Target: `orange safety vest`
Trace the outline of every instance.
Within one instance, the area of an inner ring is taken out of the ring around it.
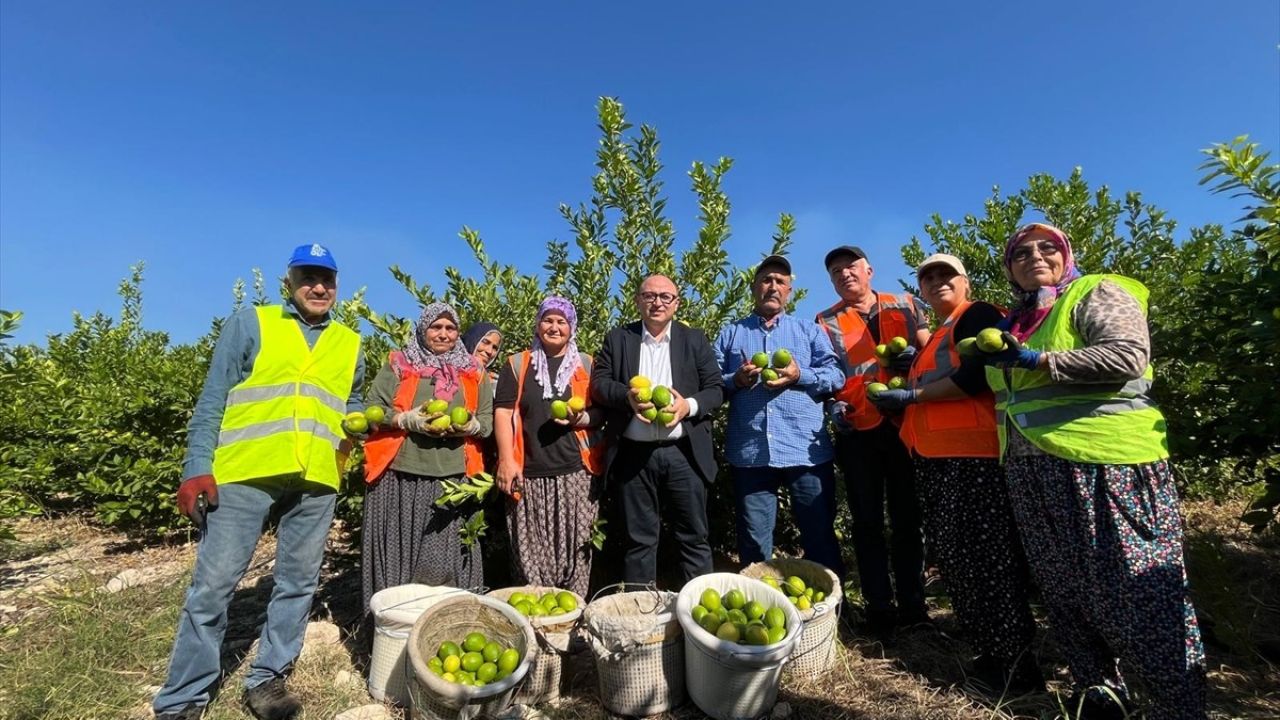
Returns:
[[[365,470],[365,481],[371,484],[377,481],[388,468],[406,439],[408,432],[389,426],[373,433],[364,444]],[[413,406],[420,379],[417,374],[409,374],[402,378],[393,400],[393,413],[407,411]],[[479,405],[479,387],[482,376],[481,371],[465,371],[458,374],[463,394],[464,407],[474,415]],[[484,458],[480,438],[464,437],[463,449],[466,476],[472,476],[484,471]]]
[[[977,395],[938,401],[922,402],[908,405],[905,411],[900,436],[905,446],[920,456],[931,458],[962,457],[999,458],[999,445],[995,421],[994,396],[989,389]],[[967,301],[959,306],[933,334],[914,362],[908,377],[909,387],[915,389],[952,375],[960,366],[962,361],[953,338],[954,325],[973,302]]]
[[[519,408],[523,392],[526,373],[531,362],[531,353],[526,350],[512,356],[509,361],[517,382],[517,394],[512,415],[513,431],[513,449],[514,459],[523,470],[524,462],[524,453],[522,427],[522,420]],[[576,428],[573,432],[577,440],[583,465],[588,472],[594,475],[600,475],[604,473],[605,447],[601,431],[584,428]],[[589,354],[580,353],[581,363],[570,380],[571,396],[585,398],[587,407],[592,405],[590,389],[590,370],[593,360]]]
[[[873,382],[887,382],[891,377],[887,370],[881,367],[875,354],[876,343],[865,322],[853,306],[842,301],[818,314],[814,320],[827,331],[838,354],[840,349],[845,350],[844,367],[846,382],[833,399],[847,403],[846,420],[856,429],[862,431],[874,429],[882,422],[883,416],[866,398],[866,386]],[[878,319],[878,335],[882,344],[897,336],[905,337],[911,345],[915,345],[918,327],[913,299],[909,294],[899,296],[889,293],[876,293],[879,306]]]

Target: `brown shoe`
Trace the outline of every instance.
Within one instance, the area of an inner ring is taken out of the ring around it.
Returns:
[[[285,688],[285,678],[277,677],[245,691],[243,699],[250,712],[259,720],[290,720],[302,710],[301,702]]]

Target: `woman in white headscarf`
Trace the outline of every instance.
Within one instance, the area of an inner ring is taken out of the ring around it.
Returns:
[[[533,348],[513,354],[500,373],[495,398],[495,432],[499,454],[496,484],[509,495],[507,520],[516,577],[524,583],[565,588],[585,596],[590,578],[592,524],[597,516],[600,477],[603,473],[604,451],[599,430],[604,415],[591,405],[590,383],[591,356],[579,352],[574,338],[577,324],[576,308],[566,299],[553,296],[542,301],[535,322]]]

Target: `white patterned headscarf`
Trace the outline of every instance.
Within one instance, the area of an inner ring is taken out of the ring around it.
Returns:
[[[577,369],[581,366],[581,360],[576,341],[577,318],[575,306],[567,299],[556,296],[548,296],[540,305],[534,323],[532,361],[536,380],[542,388],[542,398],[548,400],[564,393]],[[553,384],[550,378],[547,355],[538,333],[538,327],[541,321],[548,312],[558,312],[564,316],[570,328],[570,337]]]
[[[459,388],[458,373],[475,369],[478,363],[466,349],[460,337],[453,347],[444,353],[436,354],[431,351],[426,340],[426,329],[441,316],[448,316],[459,328],[461,324],[459,313],[450,305],[439,301],[425,306],[414,330],[413,339],[391,363],[400,378],[408,371],[423,377],[435,378],[435,397],[448,400],[454,396]]]

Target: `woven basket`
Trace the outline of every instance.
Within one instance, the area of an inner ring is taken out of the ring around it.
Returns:
[[[826,594],[825,599],[806,610],[799,610],[804,626],[796,647],[787,665],[787,671],[799,679],[814,679],[828,670],[836,660],[839,612],[842,604],[842,589],[838,578],[833,571],[816,562],[795,558],[778,558],[768,561],[755,563],[742,570],[740,574],[760,580],[767,576],[780,581],[790,576],[799,576],[808,586]]]
[[[408,584],[383,589],[374,594],[370,601],[370,611],[374,616],[375,632],[370,659],[368,687],[371,696],[378,701],[404,706],[409,703],[408,684],[410,673],[408,666],[407,640],[415,622],[425,610],[446,597],[465,593],[465,591],[450,587],[436,587],[417,584]]]
[[[569,591],[577,600],[577,609],[566,613],[528,618],[538,643],[539,651],[533,666],[515,696],[515,702],[533,705],[557,702],[560,698],[565,656],[571,652],[570,636],[580,620],[585,602],[581,596]],[[486,594],[505,603],[515,592],[523,592],[539,596],[547,592],[561,593],[564,589],[545,586],[528,585],[498,589]]]
[[[686,698],[683,632],[673,613],[677,597],[674,593],[649,589],[612,594],[594,599],[584,611],[584,627],[596,665],[600,700],[607,710],[617,715],[644,716],[662,713],[681,704]]]
[[[410,666],[413,671],[413,681],[409,686],[413,718],[420,720],[471,720],[496,716],[510,706],[517,686],[530,670],[537,656],[536,639],[531,625],[516,610],[493,598],[469,595],[443,600],[425,611],[415,623],[408,642]],[[519,650],[522,660],[510,676],[482,687],[461,686],[438,677],[427,668],[427,660],[435,654],[440,644],[447,640],[458,642],[469,633],[479,631],[494,641]]]

